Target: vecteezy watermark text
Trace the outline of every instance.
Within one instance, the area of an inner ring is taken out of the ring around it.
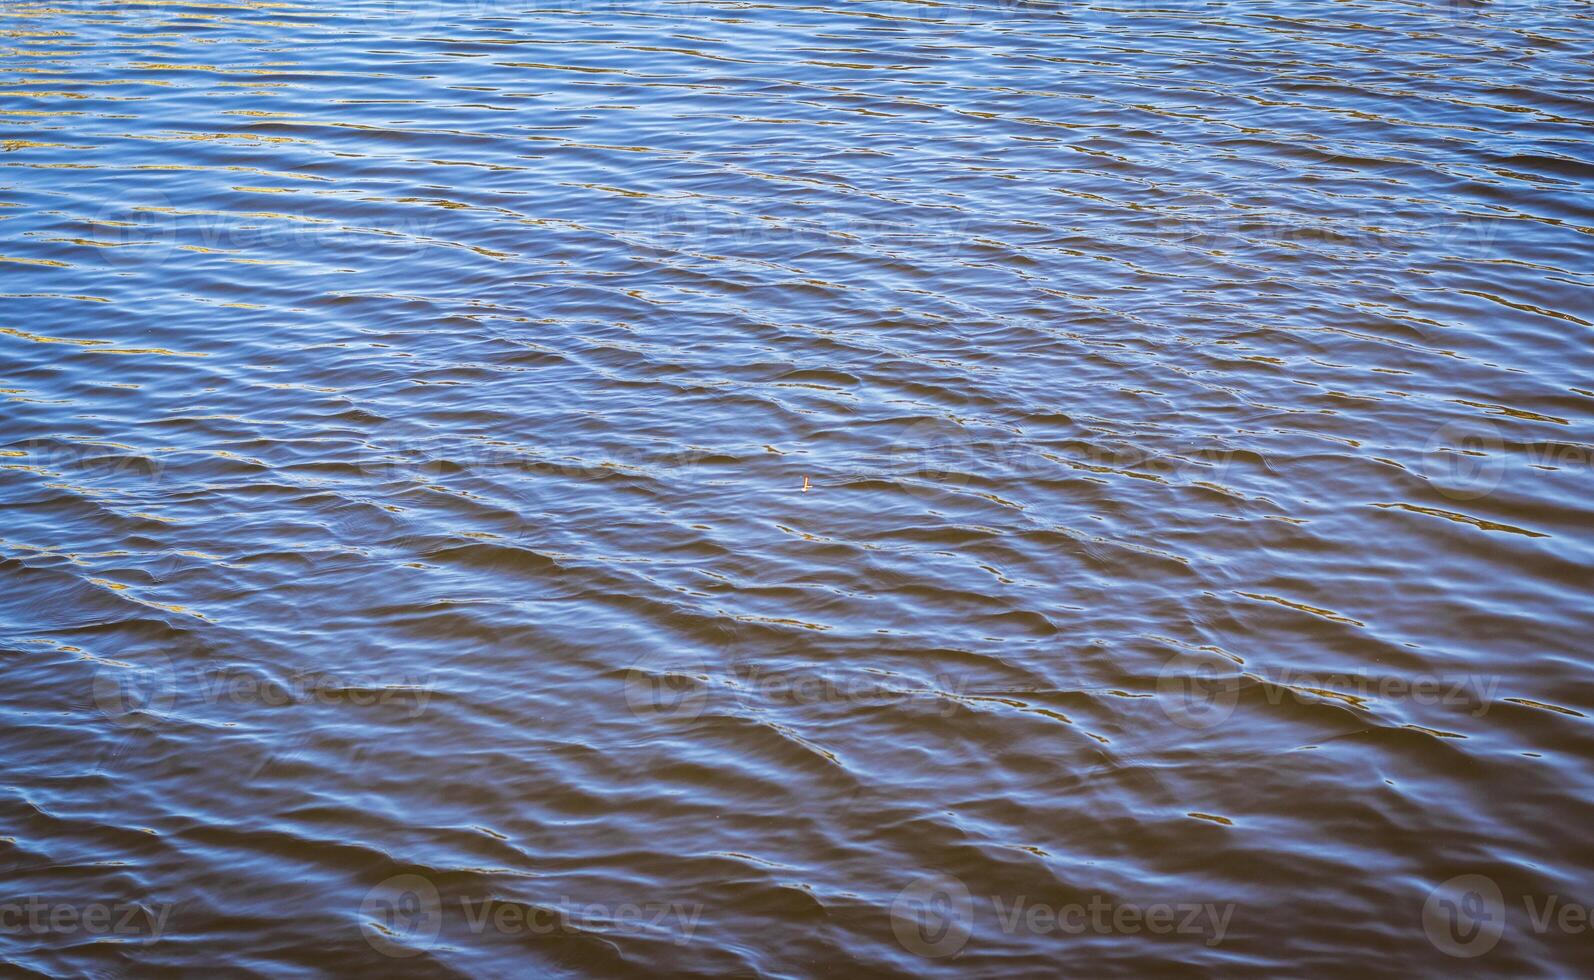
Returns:
[[[244,672],[224,670],[202,675],[201,694],[208,702],[278,706],[301,703],[328,705],[345,704],[362,707],[379,705],[404,707],[409,718],[419,717],[426,709],[432,695],[430,678],[400,680],[361,681],[326,671],[304,671],[293,674],[281,681]]]
[[[384,880],[367,893],[361,905],[362,931],[369,945],[378,952],[397,959],[419,955],[438,942],[448,929],[462,929],[471,936],[496,936],[530,941],[541,937],[577,932],[668,936],[677,946],[691,942],[704,906],[674,898],[656,898],[616,903],[574,901],[565,895],[550,903],[519,901],[486,896],[456,896],[446,901],[432,880],[420,874],[400,874]]]
[[[1500,677],[1466,672],[1421,672],[1414,674],[1381,674],[1363,670],[1316,672],[1282,668],[1244,667],[1217,653],[1180,653],[1167,661],[1156,680],[1159,704],[1170,719],[1187,728],[1206,729],[1225,722],[1235,711],[1242,689],[1256,687],[1267,704],[1274,707],[1291,698],[1297,703],[1336,702],[1364,710],[1379,703],[1407,703],[1426,706],[1440,705],[1465,709],[1471,716],[1481,718],[1489,711],[1501,681]]]
[[[124,902],[108,903],[104,902],[72,903],[50,901],[39,896],[0,902],[0,935],[15,936],[75,935],[108,936],[157,940],[163,935],[172,909],[171,905]]]
[[[975,936],[981,915],[988,915],[993,929],[1007,936],[1143,935],[1172,935],[1196,938],[1208,947],[1217,946],[1227,934],[1236,905],[1231,903],[1197,902],[1157,902],[1145,904],[1117,901],[1096,893],[1083,901],[1057,903],[1037,902],[1024,895],[974,897],[962,881],[949,875],[928,875],[915,880],[899,893],[890,908],[892,931],[904,949],[927,958],[955,956]]]
[[[103,714],[118,725],[127,728],[145,728],[159,723],[172,712],[179,699],[213,705],[283,707],[289,705],[343,705],[402,710],[410,720],[426,712],[436,685],[430,676],[353,675],[324,670],[302,670],[283,677],[267,676],[237,668],[214,669],[187,676],[165,654],[155,654],[131,663],[103,661],[92,679],[93,700]]]
[[[805,667],[775,668],[740,660],[712,673],[701,663],[655,655],[641,658],[625,674],[625,695],[632,713],[641,718],[660,717],[692,722],[709,707],[760,705],[798,707],[832,704],[881,705],[917,700],[932,705],[944,716],[952,715],[966,696],[1038,692],[1025,691],[974,689],[967,678],[941,672],[922,684],[906,678],[866,672],[827,672]]]

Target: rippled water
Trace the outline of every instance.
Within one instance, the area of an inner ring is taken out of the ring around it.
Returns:
[[[1115,3],[521,3],[11,2],[0,16],[0,388],[0,626],[3,630],[0,957],[37,975],[208,972],[272,975],[981,975],[1571,974],[1589,966],[1594,885],[1590,562],[1593,15],[1587,2],[1131,0]]]

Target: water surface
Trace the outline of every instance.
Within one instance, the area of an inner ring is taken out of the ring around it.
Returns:
[[[1594,413],[1591,14],[1586,3],[1354,0],[903,3],[6,3],[0,16],[0,503],[0,747],[0,957],[34,975],[911,976],[1572,974],[1590,966],[1588,934],[1534,910],[1594,902],[1590,479]],[[135,910],[97,927],[83,916],[94,904]]]

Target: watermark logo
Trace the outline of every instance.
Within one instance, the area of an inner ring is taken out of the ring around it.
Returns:
[[[426,711],[435,686],[431,677],[421,677],[389,679],[378,677],[356,678],[318,670],[297,671],[281,681],[233,668],[203,674],[196,688],[206,702],[281,707],[295,704],[344,705],[401,709],[408,720],[418,718]]]
[[[387,878],[368,892],[361,904],[362,932],[367,943],[380,954],[395,958],[408,958],[422,954],[434,945],[441,933],[443,921],[441,897],[434,883],[419,874],[401,874]]]
[[[1424,477],[1444,496],[1457,500],[1474,500],[1493,492],[1501,483],[1505,466],[1503,454],[1504,444],[1497,427],[1486,420],[1480,419],[1466,424],[1448,423],[1435,431],[1425,444],[1422,462]]]
[[[921,262],[965,248],[974,236],[973,219],[882,220],[841,211],[803,212],[778,216],[741,213],[708,207],[696,201],[635,202],[617,236],[644,257],[656,260],[685,256],[706,259],[761,259],[783,254],[796,255],[819,248],[880,257],[897,257]]]
[[[944,958],[959,953],[972,935],[974,923],[974,902],[967,886],[959,879],[949,876],[926,876],[918,879],[900,892],[892,904],[890,912],[892,929],[899,943],[908,951],[927,958]]]
[[[1471,873],[1452,877],[1434,888],[1428,895],[1422,910],[1422,922],[1425,934],[1434,947],[1449,956],[1464,959],[1475,959],[1493,951],[1504,935],[1510,919],[1501,888],[1495,880],[1483,874]],[[1543,936],[1554,933],[1571,936],[1586,936],[1594,924],[1594,910],[1584,903],[1564,900],[1559,894],[1539,895],[1522,895],[1522,906],[1529,929],[1536,935]]]
[[[102,207],[90,221],[89,240],[98,246],[98,257],[106,265],[116,269],[157,268],[170,257],[177,240],[175,212],[169,199],[158,190],[131,190]]]
[[[89,219],[85,240],[98,247],[100,261],[114,269],[156,271],[183,247],[297,261],[313,258],[323,262],[387,262],[408,260],[434,245],[446,212],[421,205],[403,213],[373,216],[369,219],[347,215],[321,215],[304,209],[288,210],[277,204],[270,210],[216,210],[174,207],[167,195],[155,189],[133,189],[122,199],[107,204]]]
[[[1234,661],[1216,652],[1200,651],[1177,654],[1164,665],[1157,679],[1158,703],[1168,718],[1183,727],[1195,730],[1207,729],[1227,721],[1236,709],[1242,677],[1239,667]]]
[[[457,896],[446,900],[428,877],[408,872],[388,878],[369,891],[361,904],[362,932],[367,943],[380,954],[398,959],[415,957],[436,946],[446,933],[461,936],[460,927],[472,937],[495,936],[519,940],[558,934],[611,932],[632,935],[667,936],[678,946],[691,941],[703,911],[701,904],[671,899],[612,903],[575,901],[563,896],[548,904],[490,897]]]
[[[363,550],[378,549],[390,554],[409,556],[424,550],[429,543],[449,536],[447,531],[426,520],[423,509],[427,496],[421,488],[444,488],[452,492],[463,491],[499,505],[503,516],[476,529],[492,536],[484,539],[500,545],[524,543],[535,529],[519,515],[536,504],[534,491],[539,475],[537,458],[508,446],[475,440],[451,439],[425,448],[385,449],[367,444],[348,458],[359,494],[342,504],[324,523],[339,544]]]
[[[546,905],[487,898],[479,900],[461,896],[458,901],[468,931],[475,936],[491,934],[513,937],[608,931],[630,934],[668,934],[675,946],[690,943],[703,909],[699,904],[675,900],[611,903],[578,903],[562,896],[556,904]]]
[[[926,421],[911,425],[894,444],[891,454],[891,472],[906,491],[918,496],[937,497],[949,490],[959,489],[967,484],[974,454],[968,432],[953,421]]]
[[[135,480],[155,485],[163,478],[164,465],[160,459],[117,444],[72,442],[56,439],[35,439],[0,452],[0,461],[0,465],[21,467],[54,477],[126,488]]]
[[[961,709],[968,695],[998,696],[1033,692],[1016,692],[1005,688],[995,691],[971,690],[966,677],[945,673],[937,674],[922,686],[895,675],[888,679],[876,672],[828,673],[797,667],[771,668],[753,661],[742,660],[733,663],[725,684],[716,688],[734,696],[740,702],[797,707],[834,704],[888,705],[913,700],[933,702],[942,717],[950,717]]]
[[[141,728],[157,723],[167,715],[176,699],[177,689],[176,675],[171,660],[163,654],[156,654],[136,665],[104,663],[95,673],[92,688],[94,701],[101,712],[115,724],[125,728]]]
[[[1487,26],[1496,26],[1508,19],[1520,23],[1525,18],[1562,15],[1566,8],[1556,0],[1431,0],[1430,7],[1442,15],[1471,27],[1482,25]]]
[[[418,719],[428,708],[436,685],[430,676],[372,675],[357,677],[316,670],[298,671],[280,679],[235,667],[206,671],[179,671],[169,656],[158,652],[131,663],[103,660],[90,681],[93,704],[115,725],[131,731],[154,729],[168,720],[180,694],[186,704],[230,707],[349,706],[401,715],[406,720]]]
[[[627,672],[625,680],[625,696],[631,712],[638,718],[664,719],[684,723],[696,720],[705,709],[710,694],[706,671],[698,664],[664,663],[661,657],[649,654],[635,662]]]
[[[804,664],[769,666],[746,659],[734,659],[720,669],[710,672],[701,661],[665,659],[662,655],[649,655],[638,660],[625,674],[626,694],[632,713],[641,718],[665,717],[683,721],[694,721],[711,704],[736,712],[777,706],[796,709],[834,705],[891,705],[914,701],[932,706],[945,718],[963,710],[969,695],[997,696],[1036,693],[1032,690],[971,690],[966,677],[941,673],[920,684],[905,676],[874,671],[821,671]]]
[[[406,33],[436,28],[450,8],[450,4],[436,0],[369,0],[359,7],[359,15],[370,28],[385,33]],[[480,6],[480,0],[469,0],[458,5],[452,16],[461,19],[471,16],[474,8]]]
[[[1430,942],[1443,953],[1456,958],[1476,958],[1491,951],[1502,937],[1505,926],[1505,903],[1498,884],[1486,876],[1478,874],[1463,874],[1443,882],[1430,893],[1423,907],[1423,928]]]
[[[173,13],[154,0],[111,0],[107,3],[96,4],[93,11],[96,17],[114,17],[113,26],[121,29],[141,31],[150,30],[163,26],[172,19]]]
[[[960,28],[975,28],[987,26],[995,21],[1013,18],[1041,19],[1058,16],[1068,9],[1065,5],[1047,0],[989,0],[978,4],[949,0],[914,0],[902,15],[905,19],[928,24]]]
[[[1298,671],[1290,668],[1272,669],[1254,668],[1244,672],[1231,660],[1215,653],[1177,654],[1162,668],[1157,686],[1161,706],[1172,720],[1191,729],[1207,729],[1228,720],[1235,709],[1242,684],[1253,683],[1266,703],[1275,707],[1291,697],[1299,704],[1334,702],[1364,711],[1376,703],[1399,703],[1460,709],[1479,719],[1489,712],[1502,681],[1500,677],[1462,672],[1392,675],[1360,670],[1321,673]]]
[[[696,206],[660,204],[639,205],[631,213],[621,232],[622,239],[639,249],[642,257],[655,260],[663,260],[674,254],[712,250],[714,236],[709,213]]]
[[[1148,226],[1155,240],[1202,252],[1228,252],[1261,248],[1282,248],[1363,256],[1425,252],[1491,255],[1502,224],[1495,218],[1426,211],[1391,211],[1385,208],[1339,213],[1305,208],[1301,201],[1280,201],[1250,208],[1217,206],[1202,197],[1191,196],[1162,212]],[[1332,161],[1337,155],[1320,148]]]
[[[993,895],[977,900],[962,881],[950,875],[928,875],[915,880],[900,892],[891,907],[892,929],[901,947],[925,958],[955,957],[976,936],[978,913],[988,905],[995,930],[1006,936],[1163,935],[1198,937],[1210,948],[1223,942],[1236,907],[1234,903],[1190,902],[1140,904],[1116,901],[1098,893],[1081,902],[1051,903],[1034,901],[1024,895],[1009,897]]]
[[[1067,479],[1080,472],[1154,479],[1163,482],[1215,486],[1221,489],[1232,480],[1243,477],[1247,468],[1266,469],[1265,460],[1255,452],[1218,447],[1180,447],[1163,450],[1129,444],[1080,439],[1039,441],[1026,436],[1016,424],[991,419],[969,420],[965,425],[950,419],[925,419],[908,426],[887,449],[856,470],[858,478],[884,477],[895,481],[906,493],[933,498],[967,486],[978,477],[1006,483],[1050,479]]]

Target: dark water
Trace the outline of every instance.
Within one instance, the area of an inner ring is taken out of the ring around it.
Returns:
[[[0,958],[37,975],[742,976],[1573,975],[1593,966],[1591,501],[1594,14],[1586,2],[600,3],[596,5],[9,2],[0,64],[0,455],[0,733]]]

